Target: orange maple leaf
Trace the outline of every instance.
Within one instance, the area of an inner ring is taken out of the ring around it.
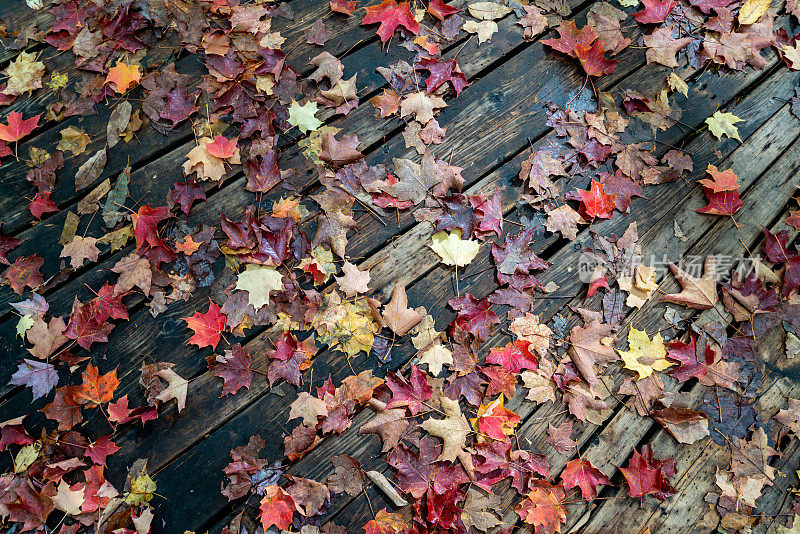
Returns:
[[[553,486],[543,481],[526,495],[525,499],[517,505],[515,511],[522,518],[524,522],[533,525],[537,534],[553,534],[561,531],[560,525],[566,523],[566,511],[563,505],[565,493],[561,486]]]
[[[119,94],[125,93],[130,87],[138,83],[141,79],[141,73],[138,65],[133,64],[129,65],[119,61],[110,69],[105,83],[113,83],[115,87],[115,91]]]
[[[74,391],[74,399],[81,403],[86,404],[90,407],[111,401],[113,397],[114,392],[119,385],[117,374],[115,369],[104,375],[100,376],[98,368],[90,363],[87,367],[83,374],[83,383]]]

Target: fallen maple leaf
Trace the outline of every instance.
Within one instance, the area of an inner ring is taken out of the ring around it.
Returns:
[[[58,375],[55,368],[52,364],[28,359],[24,359],[19,365],[17,370],[11,377],[9,384],[30,387],[34,400],[47,395],[56,385],[58,381]]]
[[[704,275],[699,278],[691,276],[676,265],[670,262],[669,266],[671,271],[681,285],[682,291],[678,293],[664,295],[661,300],[671,302],[695,309],[708,309],[714,307],[718,301],[718,296],[716,290],[716,261],[714,255],[709,255],[704,261]]]
[[[629,484],[629,496],[634,497],[641,497],[645,495],[652,494],[657,498],[662,501],[675,493],[675,489],[670,485],[669,480],[676,472],[675,459],[655,460],[653,456],[651,444],[642,447],[642,455],[634,449],[633,454],[628,463],[628,467],[620,469]]]
[[[396,335],[403,336],[423,319],[423,315],[408,307],[408,300],[405,287],[401,285],[396,285],[393,289],[391,299],[383,311],[383,321]]]
[[[657,332],[651,341],[646,332],[631,328],[628,333],[629,351],[618,351],[620,356],[624,362],[624,367],[638,373],[640,380],[652,375],[654,371],[663,371],[675,364],[666,359],[666,351],[661,334]]]
[[[264,530],[269,530],[273,525],[281,530],[288,530],[292,524],[292,517],[297,508],[294,499],[284,490],[280,486],[274,485],[269,485],[264,492],[264,496],[260,502],[260,519]]]
[[[678,67],[676,56],[677,52],[694,41],[691,37],[684,37],[676,39],[672,37],[673,31],[672,25],[654,30],[651,34],[644,36],[643,41],[647,48],[646,57],[647,63],[657,63],[669,67]]]
[[[519,415],[504,407],[504,396],[501,394],[498,398],[492,401],[487,405],[481,404],[478,408],[476,416],[470,420],[474,429],[478,434],[478,441],[484,440],[488,437],[494,440],[509,442],[509,436],[513,435],[515,426],[519,423],[521,419]]]
[[[480,247],[480,242],[468,239],[466,240],[462,239],[462,230],[458,228],[450,232],[441,231],[436,233],[432,236],[432,243],[430,247],[441,259],[442,263],[452,266],[463,267],[471,263],[477,254]]]
[[[112,401],[114,392],[119,385],[117,374],[115,369],[101,376],[97,367],[90,363],[85,370],[83,374],[83,382],[73,393],[74,399],[91,407]]]
[[[155,397],[160,401],[165,402],[174,398],[177,402],[178,413],[184,409],[188,390],[188,381],[180,376],[171,369],[160,369],[157,373],[159,377],[166,381],[168,385]]]
[[[283,276],[275,267],[266,265],[247,264],[245,271],[239,274],[237,280],[236,289],[243,290],[248,292],[248,302],[257,310],[270,303],[270,291],[279,291],[283,289]]]
[[[297,126],[302,133],[307,133],[310,131],[316,131],[323,123],[314,116],[317,112],[317,102],[308,102],[302,106],[294,100],[289,107],[289,115],[288,122],[293,126]]]
[[[604,192],[604,184],[592,180],[590,186],[590,190],[578,190],[582,200],[582,204],[580,213],[588,220],[594,219],[595,217],[604,218],[609,218],[616,205],[616,195],[609,195]]]
[[[677,4],[676,0],[641,0],[644,6],[643,10],[633,14],[633,17],[639,22],[643,24],[655,24],[664,22],[668,16]]]
[[[520,339],[501,347],[496,347],[491,349],[490,353],[486,358],[486,363],[493,363],[501,366],[507,371],[516,375],[525,369],[530,369],[535,370],[537,367],[537,361],[536,356],[530,351],[531,341]]]
[[[0,124],[0,140],[8,142],[14,142],[18,141],[29,134],[35,129],[42,114],[36,115],[28,119],[23,120],[23,115],[13,110],[8,116],[7,125]]]
[[[423,429],[431,435],[441,438],[445,444],[437,461],[454,461],[458,458],[463,458],[462,462],[467,461],[471,466],[472,460],[471,455],[464,450],[467,436],[471,433],[472,429],[460,409],[458,402],[443,396],[440,400],[445,415],[445,419],[427,419],[421,425]]]
[[[221,396],[228,394],[234,394],[243,387],[249,388],[251,383],[253,372],[251,368],[251,356],[245,352],[241,345],[237,343],[228,350],[226,350],[224,356],[217,356],[217,363],[213,369],[214,375],[223,379],[223,386]]]
[[[597,495],[597,487],[600,485],[610,485],[611,482],[609,478],[587,460],[577,459],[573,459],[567,463],[561,475],[565,490],[580,486],[582,497],[590,503]]]
[[[195,332],[188,342],[196,345],[200,348],[209,346],[215,349],[221,338],[221,333],[225,328],[225,317],[221,312],[220,307],[209,299],[209,310],[205,313],[196,312],[190,317],[182,319],[187,323],[187,326]]]
[[[561,531],[561,524],[566,524],[566,511],[564,507],[565,493],[561,486],[551,486],[548,482],[543,482],[538,486],[533,488],[520,503],[516,506],[515,511],[525,523],[533,525],[537,534],[553,534]]]
[[[718,139],[722,139],[723,135],[735,139],[742,142],[738,130],[735,124],[744,120],[731,113],[716,111],[712,116],[707,118],[705,122],[708,126],[710,132]]]
[[[453,364],[453,356],[451,351],[445,347],[437,343],[425,351],[419,359],[419,364],[427,364],[429,372],[434,376],[438,376],[442,370],[442,366],[446,364],[448,365]]]
[[[376,23],[381,23],[377,33],[380,37],[382,42],[385,43],[390,39],[396,29],[401,26],[416,36],[419,31],[419,25],[411,12],[409,1],[399,3],[395,0],[384,0],[380,5],[374,6],[370,6],[366,8],[367,13],[362,21],[361,25],[366,25]]]
[[[109,69],[108,75],[105,82],[114,84],[115,93],[121,94],[125,93],[131,86],[138,84],[142,77],[139,65],[133,64],[127,64],[121,61],[117,61],[115,65]]]
[[[613,329],[611,325],[597,321],[591,321],[583,327],[576,326],[570,333],[570,347],[568,353],[573,362],[585,380],[591,385],[599,383],[598,372],[596,366],[600,366],[618,359],[613,347]]]
[[[337,283],[347,298],[352,298],[361,293],[366,293],[370,291],[368,286],[370,279],[369,271],[362,271],[355,265],[346,260],[341,268],[345,276],[335,278]]]

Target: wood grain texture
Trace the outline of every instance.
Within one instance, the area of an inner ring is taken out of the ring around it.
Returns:
[[[737,171],[744,205],[737,214],[738,228],[730,219],[699,216],[693,210],[702,206],[703,194],[680,181],[646,190],[650,199],[635,199],[629,215],[592,226],[603,235],[620,232],[635,219],[646,251],[676,255],[740,250],[739,238],[752,248],[760,241],[760,222],[775,219],[795,192],[795,176],[800,163],[800,142],[785,127],[794,120],[785,102],[799,79],[770,54],[767,69],[719,76],[711,71],[679,71],[692,81],[689,100],[677,96],[676,103],[686,109],[681,124],[660,135],[656,155],[667,151],[666,145],[679,145],[693,155],[695,170],[689,181],[701,177],[708,162]],[[189,301],[172,304],[164,314],[153,319],[139,298],[132,308],[131,321],[115,328],[100,366],[105,370],[117,367],[121,382],[117,396],[128,394],[134,404],[143,401],[137,373],[143,362],[172,361],[178,374],[192,378],[186,408],[179,416],[172,405],[148,426],[125,425],[116,437],[123,449],[111,460],[110,477],[115,482],[137,457],[147,458],[161,490],[170,500],[157,503],[165,532],[207,528],[234,509],[218,491],[229,450],[258,433],[267,439],[266,455],[272,460],[282,456],[282,432],[296,388],[282,384],[271,390],[263,379],[236,395],[219,398],[221,381],[204,371],[208,351],[186,346],[188,335],[182,318],[203,307],[209,292],[199,290]],[[521,41],[521,28],[508,16],[492,40],[478,47],[464,39],[449,46],[447,56],[455,56],[473,85],[438,116],[449,135],[435,153],[463,167],[469,193],[500,191],[506,218],[519,219],[517,173],[532,144],[537,148],[555,138],[545,123],[544,105],[549,99],[563,106],[583,84],[574,65],[560,55]],[[678,489],[688,497],[643,509],[629,499],[607,500],[590,511],[571,505],[569,528],[602,533],[610,524],[623,531],[633,522],[656,532],[681,532],[681,517],[702,517],[702,497],[713,485],[713,473],[722,453],[714,444],[680,448],[632,411],[631,398],[612,403],[604,425],[575,424],[582,454],[611,476],[643,438],[653,434],[660,454],[675,454],[679,459]],[[362,229],[349,241],[348,254],[370,270],[377,297],[385,302],[394,283],[407,284],[410,303],[427,307],[442,329],[454,314],[445,304],[455,294],[452,275],[427,247],[432,229],[405,213],[384,226],[365,213],[358,219]],[[19,147],[54,147],[64,126],[81,124],[94,138],[86,155],[68,162],[52,196],[63,210],[33,227],[24,196],[30,189],[23,166],[10,166],[0,184],[0,208],[7,230],[27,241],[11,257],[49,250],[44,258],[53,275],[58,263],[58,239],[66,212],[91,188],[75,193],[71,177],[79,165],[104,143],[104,125],[115,103],[98,105],[98,115],[51,125]],[[194,142],[187,124],[165,137],[148,127],[124,150],[112,151],[102,179],[116,176],[129,161],[132,165],[131,198],[158,205],[180,175],[179,167]],[[394,49],[384,54],[371,29],[361,29],[355,16],[336,26],[326,49],[335,49],[349,75],[357,72],[361,94],[371,95],[386,85],[374,68],[405,56]],[[333,435],[288,470],[291,474],[323,480],[333,471],[328,457],[343,452],[359,458],[365,468],[386,471],[377,438],[356,433],[372,413],[364,409],[342,435]],[[367,102],[344,119],[324,115],[328,123],[358,134],[371,164],[412,155],[403,143],[400,120],[376,121]],[[560,294],[576,295],[571,301],[537,301],[536,311],[546,320],[564,312],[566,305],[583,303],[582,284],[574,277],[575,247],[552,236],[539,236],[532,246],[555,264],[541,279],[558,283]],[[45,293],[55,314],[67,314],[75,295],[84,300],[105,281],[115,277],[107,271],[130,247],[79,270]],[[653,65],[644,68],[644,50],[631,49],[623,53],[616,71],[595,84],[603,92],[633,88],[645,93],[659,90],[670,70]],[[189,224],[214,223],[223,215],[239,214],[256,197],[244,190],[242,173],[232,172],[226,183],[209,191],[209,201],[194,208]],[[291,3],[298,17],[281,28],[296,67],[308,73],[307,61],[322,50],[304,43],[303,29],[329,11],[326,2],[296,0]],[[524,417],[518,436],[534,450],[544,450],[546,423],[562,417],[560,405],[531,406],[521,389],[507,405]],[[304,390],[332,377],[335,383],[359,368],[376,363],[361,356],[349,362],[338,352],[322,351],[305,377]],[[496,289],[487,246],[461,276],[460,290],[481,297]],[[738,126],[745,143],[717,140],[696,128],[718,107],[746,119]],[[317,192],[313,167],[298,151],[291,135],[280,142],[286,148],[279,166],[297,170],[291,184]],[[372,516],[366,497],[340,499],[329,516],[355,533]],[[0,288],[0,350],[9,355],[22,350],[13,328],[16,322],[6,303],[18,299],[5,287]],[[4,385],[0,387],[0,421],[30,410],[30,393]],[[264,368],[271,330],[257,329],[245,341],[256,368]],[[664,307],[648,305],[633,318],[639,328],[656,328]],[[784,492],[770,488],[764,510],[778,514],[790,507]],[[178,70],[200,78],[197,60],[166,52],[163,60],[177,60]],[[7,109],[36,114],[49,102],[43,98],[21,100]],[[390,369],[406,366],[416,355],[407,345],[396,348]],[[82,426],[91,434],[108,433],[108,425],[99,414],[91,414]],[[796,387],[782,379],[764,398],[773,404]],[[797,446],[790,445],[780,463],[791,474],[800,460]],[[5,384],[14,368],[13,358],[0,360],[0,383]],[[554,476],[571,457],[551,454],[547,456]],[[375,510],[390,504],[371,486],[366,489]],[[4,15],[5,3],[0,3],[0,18],[11,27],[29,20]],[[48,70],[66,69],[66,54],[49,59]],[[678,221],[688,239],[684,244],[673,238],[672,220]],[[699,385],[684,392],[687,399],[698,403],[705,391]],[[268,207],[283,191],[271,191],[260,199]],[[664,293],[677,289],[673,278],[660,280]],[[499,328],[485,346],[506,342]],[[498,488],[509,511],[512,493]],[[519,519],[511,512],[503,518],[511,525]],[[91,222],[88,231],[99,231],[99,221]],[[587,230],[577,240],[587,243]],[[614,366],[608,375],[621,375]],[[586,6],[572,1],[575,10]]]

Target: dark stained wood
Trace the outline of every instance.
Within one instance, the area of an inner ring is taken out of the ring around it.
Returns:
[[[661,134],[653,153],[662,154],[672,145],[684,147],[694,158],[693,183],[710,163],[737,171],[744,206],[736,215],[739,226],[728,218],[704,217],[692,211],[702,205],[702,192],[679,181],[646,190],[651,199],[635,199],[629,215],[593,225],[600,234],[619,233],[636,220],[644,250],[670,255],[740,252],[741,240],[753,251],[761,240],[760,224],[777,217],[795,192],[800,146],[787,101],[799,79],[770,54],[767,69],[719,76],[711,70],[678,72],[691,81],[689,99],[676,98],[677,105],[687,108],[680,124]],[[269,459],[282,457],[282,433],[296,388],[282,383],[271,390],[258,376],[250,389],[220,399],[221,381],[205,372],[207,350],[186,346],[188,335],[182,318],[206,307],[209,292],[200,290],[188,301],[175,303],[155,319],[137,296],[133,303],[130,322],[118,325],[96,362],[104,371],[116,367],[121,381],[117,396],[128,394],[134,404],[143,401],[137,371],[147,361],[171,361],[180,375],[192,378],[186,407],[181,415],[170,405],[148,426],[125,425],[114,438],[123,448],[112,460],[109,477],[116,483],[133,460],[146,457],[166,501],[156,502],[164,533],[217,527],[235,507],[218,492],[229,450],[259,433],[266,438]],[[545,123],[544,104],[548,99],[563,105],[573,97],[584,81],[566,58],[521,40],[521,28],[508,16],[492,40],[478,47],[465,39],[449,44],[447,56],[455,56],[473,85],[439,114],[439,121],[449,134],[435,153],[463,167],[470,193],[500,191],[507,220],[519,220],[517,175],[531,145],[541,146],[555,137]],[[581,505],[570,505],[568,527],[599,533],[613,525],[624,531],[633,524],[671,532],[686,531],[685,517],[699,522],[707,509],[701,498],[713,487],[715,467],[728,460],[714,443],[681,448],[632,409],[633,399],[609,400],[610,408],[602,426],[584,423],[574,425],[582,454],[610,476],[642,441],[656,440],[659,452],[679,457],[678,487],[682,495],[661,507],[647,500],[643,509],[630,499],[608,499],[589,511]],[[442,266],[427,246],[432,229],[404,213],[384,226],[365,213],[359,219],[362,229],[351,238],[347,253],[371,273],[376,297],[385,302],[394,283],[407,284],[410,303],[427,307],[441,329],[454,317],[446,302],[455,295],[452,271]],[[24,195],[32,193],[22,164],[9,167],[0,184],[0,207],[5,229],[27,240],[11,257],[39,252],[46,260],[46,275],[58,269],[58,241],[65,214],[93,187],[75,193],[70,175],[105,142],[105,124],[115,102],[98,106],[98,115],[51,125],[19,147],[22,155],[32,146],[54,147],[64,126],[79,125],[92,135],[93,145],[61,171],[54,198],[63,210],[32,226]],[[134,169],[130,198],[157,206],[181,174],[180,167],[194,142],[187,124],[165,137],[148,127],[124,150],[113,150],[101,180],[115,177],[129,160]],[[374,68],[406,56],[393,47],[384,55],[371,27],[365,30],[354,16],[330,27],[334,34],[324,50],[336,50],[348,76],[358,72],[360,94],[370,96],[386,85]],[[291,474],[323,480],[333,471],[328,457],[343,452],[358,457],[365,468],[387,471],[376,436],[359,436],[357,430],[372,414],[364,409],[342,435],[334,435],[289,468]],[[367,102],[344,119],[322,113],[330,124],[358,134],[371,164],[412,155],[401,138],[402,120],[376,121]],[[541,278],[559,284],[559,294],[574,295],[573,300],[537,300],[536,311],[547,321],[571,305],[583,304],[582,284],[574,274],[577,256],[572,243],[542,235],[531,246],[555,264]],[[644,50],[632,48],[621,54],[618,70],[596,83],[597,90],[615,92],[631,88],[650,94],[661,89],[670,69],[644,64]],[[76,295],[83,300],[112,275],[107,270],[132,248],[128,247],[83,268],[45,293],[55,314],[67,314]],[[194,208],[189,224],[215,224],[221,216],[241,213],[256,197],[243,190],[244,178],[235,171],[224,184],[209,191],[209,201]],[[323,49],[304,44],[303,30],[328,11],[327,2],[296,0],[291,3],[297,16],[281,29],[294,66],[308,73],[307,61]],[[563,418],[561,406],[526,403],[523,388],[507,405],[523,417],[517,437],[533,450],[544,450],[546,423]],[[361,355],[349,362],[341,353],[324,350],[304,376],[303,390],[332,377],[335,382],[376,362]],[[463,274],[459,290],[483,297],[496,288],[487,245]],[[291,182],[309,192],[318,191],[313,167],[296,148],[296,137],[281,140],[286,149],[279,165],[297,170]],[[699,127],[718,108],[746,119],[738,126],[745,143],[718,141]],[[333,505],[330,518],[357,533],[372,514],[365,497],[343,498]],[[0,421],[30,411],[30,392],[0,385]],[[0,349],[11,355],[22,350],[13,328],[17,321],[5,304],[0,311]],[[271,330],[253,329],[245,341],[256,368],[264,368]],[[650,303],[625,321],[652,332],[660,324],[664,307]],[[797,384],[782,378],[766,391],[764,402],[778,403],[784,394],[797,396]],[[774,487],[763,500],[769,513],[784,513],[790,505],[784,491]],[[5,109],[37,114],[51,99],[25,98]],[[98,413],[87,415],[83,428],[93,435],[108,434],[109,426]],[[201,73],[196,59],[164,54],[197,81]],[[415,360],[408,343],[396,348],[389,368],[399,368]],[[792,442],[780,464],[790,475],[800,462],[800,451]],[[0,360],[0,384],[8,382],[16,357]],[[551,454],[547,457],[555,477],[571,457]],[[516,524],[510,492],[498,488],[508,511],[503,520]],[[366,489],[374,509],[390,506],[372,485]],[[48,70],[68,70],[67,54],[48,60]],[[685,390],[684,397],[697,405],[705,392],[701,385]],[[7,3],[0,3],[0,18],[10,25],[28,20],[4,12]],[[673,220],[677,220],[688,238],[685,243],[673,238]],[[484,346],[499,345],[507,340],[500,327]],[[261,206],[268,206],[284,192],[276,190],[262,196]],[[622,378],[617,365],[605,374],[617,387]],[[0,290],[2,303],[18,300],[6,286]],[[659,289],[671,293],[678,285],[667,276]],[[580,19],[588,3],[571,2]],[[99,232],[99,220],[91,221],[88,232]],[[588,242],[588,229],[578,239]]]

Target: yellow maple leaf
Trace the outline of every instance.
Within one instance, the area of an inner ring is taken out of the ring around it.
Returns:
[[[738,129],[735,124],[744,120],[731,113],[716,111],[712,116],[706,119],[706,123],[710,131],[717,139],[721,139],[724,136],[742,141],[739,135]]]
[[[277,291],[283,289],[282,274],[277,271],[275,267],[262,265],[248,264],[244,272],[239,274],[236,286],[236,289],[248,291],[248,302],[257,310],[269,303],[270,297],[270,291]]]
[[[617,351],[624,362],[624,368],[637,372],[640,380],[652,375],[654,371],[662,371],[675,364],[666,360],[666,351],[661,333],[657,333],[651,340],[648,336],[646,332],[631,328],[628,334],[629,351]]]
[[[325,297],[320,311],[314,319],[312,324],[319,334],[320,342],[351,356],[355,356],[361,351],[369,352],[374,342],[374,336],[380,328],[373,318],[370,309],[365,300],[350,301],[342,302],[341,297],[336,291]]]
[[[68,80],[68,73],[58,73],[54,72],[51,75],[48,85],[51,90],[56,91],[67,86]]]
[[[357,303],[347,302],[343,304],[346,314],[336,331],[339,342],[338,348],[349,355],[354,356],[361,351],[369,352],[374,342],[374,335],[379,329],[378,324],[373,320],[368,308],[364,305],[362,300]]]
[[[473,240],[462,240],[462,229],[456,229],[449,233],[444,231],[436,232],[432,237],[432,243],[429,247],[440,256],[442,262],[451,266],[463,267],[469,264],[476,256],[480,246],[480,242]]]
[[[143,473],[130,480],[130,490],[125,500],[126,503],[139,505],[151,500],[156,490],[156,483],[147,473]]]
[[[288,122],[293,126],[297,126],[303,134],[312,131],[316,131],[323,123],[314,116],[318,110],[316,102],[308,102],[302,106],[297,101],[293,101],[290,106],[289,111],[289,117]]]
[[[69,126],[60,132],[61,138],[57,146],[58,149],[62,151],[71,151],[75,155],[79,155],[83,153],[91,141],[91,138],[87,135],[83,129],[77,128],[74,126]]]
[[[746,0],[740,9],[738,15],[739,25],[747,25],[756,23],[770,6],[771,0]]]

